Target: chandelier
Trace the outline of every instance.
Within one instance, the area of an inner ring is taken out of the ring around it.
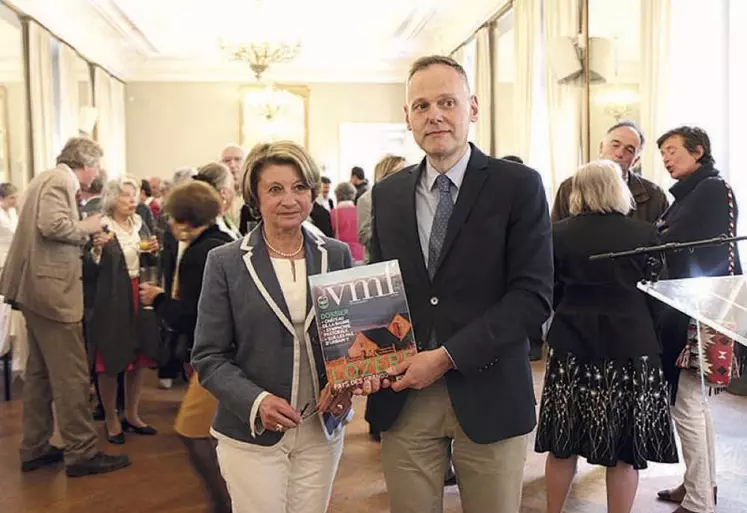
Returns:
[[[231,34],[247,34],[247,36],[234,35],[220,38],[220,48],[234,60],[247,63],[254,73],[258,81],[271,65],[287,62],[296,58],[300,52],[301,46],[300,41],[282,35],[296,33],[286,22],[287,18],[287,10],[281,6],[282,2],[269,3],[265,4],[261,0],[257,0],[243,7],[247,12],[238,17],[243,20],[249,20],[250,27],[242,21],[241,25],[230,31]]]
[[[294,99],[293,93],[277,88],[274,84],[270,84],[262,91],[257,91],[251,94],[247,94],[244,99],[246,106],[259,114],[265,121],[270,122],[276,121],[286,108]]]
[[[295,58],[298,54],[300,50],[300,43],[273,42],[267,41],[250,41],[242,43],[222,43],[221,48],[225,51],[230,54],[233,59],[248,63],[254,74],[258,81],[264,72],[273,64],[287,62]]]

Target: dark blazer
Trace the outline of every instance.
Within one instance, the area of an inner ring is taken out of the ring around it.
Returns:
[[[169,328],[181,335],[185,335],[188,339],[187,347],[192,347],[197,316],[198,302],[201,292],[204,272],[208,254],[213,249],[234,240],[213,224],[199,235],[184,251],[179,267],[179,295],[178,299],[171,298],[171,287],[173,283],[173,271],[169,283],[169,288],[155,298],[153,306],[160,318],[164,320]]]
[[[253,438],[249,423],[251,408],[258,396],[265,391],[290,401],[295,384],[293,378],[295,330],[263,238],[260,225],[243,239],[212,250],[208,255],[198,313],[192,361],[202,385],[216,397],[219,403],[213,427],[218,432],[233,439],[262,446],[272,446],[282,439],[284,434],[267,430]],[[352,267],[352,260],[347,244],[316,235],[303,227],[307,273],[313,275]],[[311,298],[307,291],[306,337],[300,343],[305,344],[309,354],[313,354],[315,367],[314,386],[316,396],[327,382]],[[338,432],[339,422],[325,413],[324,425],[330,438]]]
[[[628,216],[650,223],[655,223],[668,207],[669,203],[665,192],[656,184],[633,172],[629,172],[627,183],[635,202],[635,207]],[[552,206],[551,216],[553,223],[570,217],[570,195],[572,187],[572,176],[561,183]]]
[[[245,235],[254,229],[259,222],[260,222],[260,218],[254,215],[251,209],[248,205],[244,204],[241,208],[240,213],[239,225],[238,227],[241,234]]]
[[[370,252],[373,262],[398,260],[403,276],[418,347],[422,350],[434,332],[438,343],[446,347],[457,367],[445,376],[453,408],[462,428],[472,441],[485,444],[530,432],[536,424],[535,407],[527,334],[545,321],[550,313],[553,278],[551,229],[545,193],[539,173],[523,165],[488,157],[474,146],[449,224],[439,264],[433,282],[429,279],[418,235],[415,202],[416,185],[425,168],[425,162],[393,175],[374,186],[372,196],[373,214]],[[381,427],[386,431],[395,422],[408,394],[385,390],[370,397],[380,417]]]
[[[310,215],[311,219],[316,227],[323,232],[326,237],[334,238],[334,231],[331,223],[330,212],[317,202],[314,202],[312,208]]]
[[[553,226],[554,266],[555,270],[554,317],[548,335],[548,344],[562,354],[570,352],[584,358],[627,359],[642,356],[657,356],[661,353],[654,322],[656,301],[637,288],[637,283],[645,278],[646,256],[589,262],[589,257],[595,254],[624,251],[659,244],[655,225],[616,214],[583,214],[566,219]]]
[[[151,311],[145,310],[141,307],[135,312],[132,286],[123,253],[117,240],[113,239],[102,248],[101,258],[98,265],[84,265],[84,282],[89,281],[93,283],[95,292],[86,322],[89,363],[93,366],[96,350],[100,352],[108,375],[115,376],[126,369],[128,365],[136,360],[138,350],[153,357],[158,349],[158,326]],[[152,255],[143,254],[141,258],[141,265],[155,265],[155,259]],[[140,231],[141,238],[147,238],[151,234],[144,223]],[[85,259],[90,258],[90,251],[85,251]]]
[[[96,196],[89,199],[80,209],[81,214],[85,214],[89,216],[96,214],[101,213],[102,205],[102,200],[101,196]]]
[[[136,207],[136,213],[140,216],[144,223],[148,228],[151,234],[156,234],[156,221],[153,214],[151,208],[143,203],[139,203]]]
[[[672,205],[662,216],[658,224],[662,242],[689,242],[716,237],[730,232],[730,222],[738,223],[738,209],[736,201],[727,184],[713,166],[703,166],[690,176],[676,183],[670,190],[675,199]],[[668,278],[675,279],[709,276],[724,276],[729,274],[729,245],[722,245],[666,254]],[[662,343],[664,347],[664,369],[671,384],[676,387],[679,371],[674,365],[677,357],[686,344],[689,317],[672,308],[666,308],[660,324]],[[738,245],[735,245],[735,274],[742,274]]]

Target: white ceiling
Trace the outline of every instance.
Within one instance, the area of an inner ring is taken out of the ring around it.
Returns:
[[[220,38],[247,36],[291,37],[301,41],[302,51],[296,60],[271,68],[270,77],[280,82],[401,82],[408,65],[413,59],[423,54],[450,51],[468,37],[475,29],[509,0],[377,0],[264,0],[262,6],[270,11],[257,15],[255,0],[9,0],[19,9],[38,19],[93,61],[101,64],[125,80],[140,81],[163,80],[245,81],[254,79],[246,64],[231,62],[219,48]]]

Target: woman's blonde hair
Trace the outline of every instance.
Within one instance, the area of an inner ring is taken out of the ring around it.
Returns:
[[[569,210],[571,215],[576,215],[587,212],[594,213],[610,213],[615,212],[625,215],[629,213],[633,205],[633,198],[622,177],[622,171],[617,163],[608,160],[592,161],[581,167],[572,178],[572,188],[569,201]]]
[[[102,193],[102,211],[107,215],[111,216],[119,196],[123,191],[125,186],[129,186],[133,187],[136,200],[139,194],[140,186],[140,181],[132,177],[128,176],[108,181]]]
[[[375,166],[374,175],[375,182],[378,182],[400,170],[406,165],[406,159],[401,156],[388,154],[381,159]]]
[[[321,187],[321,174],[319,168],[305,148],[292,141],[280,141],[269,143],[262,143],[257,145],[251,150],[244,163],[241,173],[241,191],[246,203],[254,214],[259,214],[258,186],[259,176],[267,165],[290,165],[296,169],[300,175],[301,179],[311,190],[312,201],[315,199]]]

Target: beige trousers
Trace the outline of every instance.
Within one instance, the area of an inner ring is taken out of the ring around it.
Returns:
[[[452,408],[451,401],[444,381],[440,380],[426,389],[419,391],[410,391],[405,406],[391,429],[382,433],[382,455],[391,513],[442,513],[443,507],[444,477],[448,463],[448,446],[452,443],[452,454],[464,513],[518,513],[520,509],[524,466],[526,458],[528,436],[524,435],[490,444],[478,444],[470,440],[462,430]]]
[[[42,455],[48,446],[54,430],[53,401],[60,433],[65,446],[65,464],[69,465],[89,459],[96,454],[97,435],[93,424],[89,401],[90,378],[81,323],[63,323],[52,321],[26,310],[24,312],[28,329],[28,358],[23,395],[24,406],[23,415],[23,431],[20,452],[22,461],[29,461]]]
[[[715,439],[710,407],[702,393],[700,374],[689,370],[681,370],[679,379],[676,399],[671,410],[672,418],[681,442],[682,454],[686,468],[684,478],[686,494],[681,506],[695,513],[713,513],[715,509],[713,489],[716,485],[715,454]]]
[[[231,497],[233,513],[325,513],[330,499],[332,486],[342,452],[344,431],[340,433],[331,441],[326,438],[318,418],[314,416],[299,427],[286,432],[280,442],[273,446],[265,447],[237,441],[216,433],[218,440],[217,453],[221,471]]]

